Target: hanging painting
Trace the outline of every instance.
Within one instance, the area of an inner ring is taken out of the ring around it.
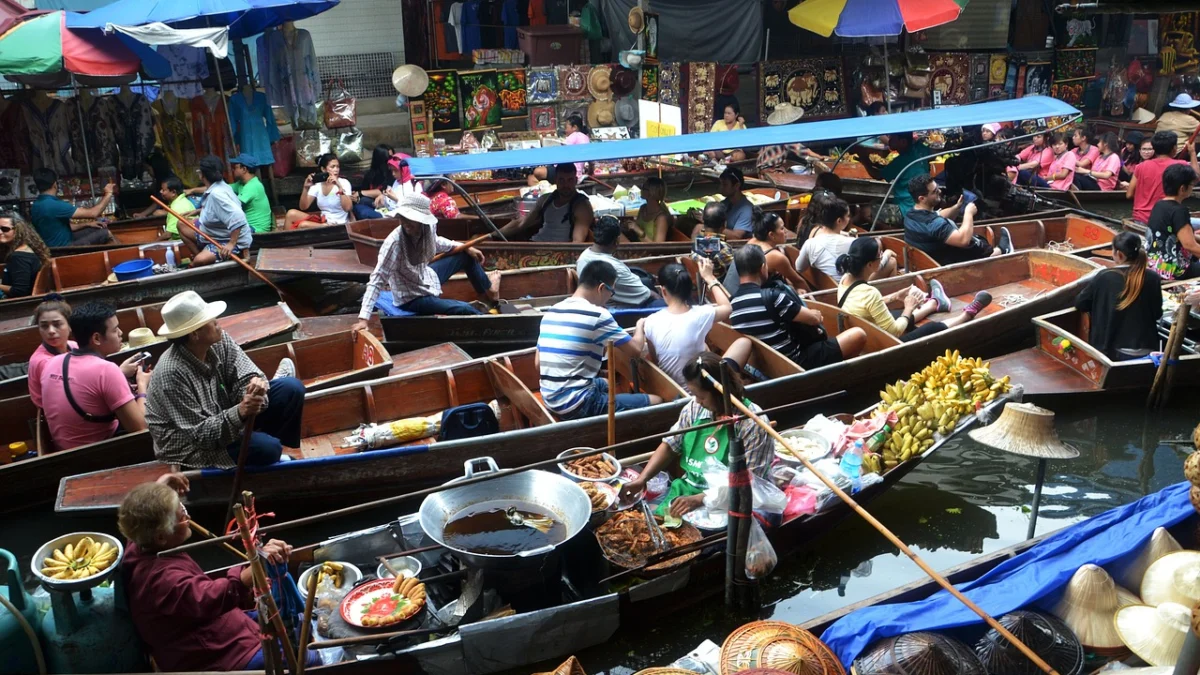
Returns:
[[[532,131],[544,134],[557,134],[558,130],[557,109],[555,105],[529,106],[530,123]]]
[[[1056,55],[1055,80],[1060,81],[1081,78],[1089,78],[1095,75],[1097,50],[1093,48],[1082,48],[1080,49],[1069,49],[1057,50]]]
[[[1177,73],[1196,73],[1200,64],[1200,54],[1197,50],[1196,38],[1198,23],[1200,23],[1200,12],[1183,12],[1174,14],[1165,14],[1160,16],[1160,53],[1162,68],[1159,73],[1165,75],[1173,75]]]
[[[572,102],[566,102],[559,104],[557,119],[561,124],[565,124],[566,120],[573,115],[578,115],[586,122],[588,118],[588,111],[589,103],[585,101],[576,101]]]
[[[1022,96],[1050,95],[1052,79],[1052,71],[1051,64],[1046,62],[1029,62],[1025,68],[1024,85]]]
[[[1054,83],[1051,87],[1050,95],[1053,97],[1075,106],[1080,107],[1082,106],[1086,86],[1090,80],[1081,80],[1083,79],[1070,82]]]
[[[662,63],[659,70],[659,90],[661,102],[668,105],[680,106],[681,94],[681,67],[679,63]]]
[[[716,64],[711,62],[691,63],[688,68],[688,76],[686,133],[701,133],[708,132],[713,121],[712,116],[716,70]]]
[[[557,72],[552,66],[547,68],[530,68],[527,72],[527,101],[529,105],[552,103],[558,100],[559,90]]]
[[[940,105],[960,105],[969,103],[970,59],[969,55],[960,53],[934,53],[929,56],[931,79],[931,91],[936,105],[940,99]]]
[[[805,109],[804,121],[846,116],[847,112],[841,57],[824,57],[760,63],[759,76],[759,104],[761,123],[765,124],[768,117],[781,102]]]
[[[478,71],[462,71],[458,73],[460,98],[462,111],[463,130],[472,130],[499,127],[501,123],[501,105],[499,100],[497,70],[480,70]]]
[[[659,95],[659,67],[656,65],[645,65],[642,71],[641,83],[642,87],[642,99],[648,101],[657,102]]]
[[[424,97],[426,112],[431,122],[432,132],[437,133],[460,130],[462,126],[460,113],[458,79],[457,71],[432,71],[428,73],[429,81]]]
[[[588,98],[588,74],[591,69],[591,65],[561,65],[556,67],[560,94],[559,101],[580,101]]]
[[[1005,83],[1008,67],[1008,58],[1006,54],[991,54],[989,57],[989,66],[988,85],[1001,85],[1002,88]]]
[[[526,117],[528,113],[526,101],[527,96],[526,83],[526,71],[522,69],[497,71],[497,80],[499,88],[499,94],[501,105],[501,114],[503,118],[515,118]]]

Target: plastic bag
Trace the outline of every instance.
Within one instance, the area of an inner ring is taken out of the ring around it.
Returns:
[[[356,100],[345,87],[343,81],[339,80],[331,88],[329,95],[325,102],[323,117],[325,127],[329,129],[336,129],[356,126]]]
[[[785,492],[788,502],[783,514],[783,521],[787,522],[800,516],[815,513],[816,509],[816,488],[805,485],[789,486]]]
[[[776,514],[783,514],[788,502],[785,493],[769,481],[752,474],[751,486],[753,497],[753,510]]]
[[[329,139],[340,162],[347,164],[359,163],[371,159],[364,151],[364,132],[354,127],[335,132],[336,138]]]
[[[750,530],[745,562],[747,579],[756,580],[763,579],[770,575],[777,565],[777,556],[761,525],[757,520],[752,518],[750,524]]]

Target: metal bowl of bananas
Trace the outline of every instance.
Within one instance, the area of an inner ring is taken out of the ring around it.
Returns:
[[[31,571],[47,589],[68,592],[77,591],[96,586],[108,579],[117,568],[123,557],[124,550],[120,540],[110,535],[96,532],[78,532],[64,535],[50,541],[37,550],[31,561]]]

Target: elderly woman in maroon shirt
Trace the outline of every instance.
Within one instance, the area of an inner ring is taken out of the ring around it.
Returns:
[[[262,670],[263,664],[258,623],[245,612],[253,607],[252,580],[249,566],[236,567],[213,579],[187,554],[159,556],[158,552],[181,545],[191,536],[188,513],[178,497],[188,487],[184,478],[175,473],[156,482],[137,486],[123,499],[118,516],[119,529],[129,540],[122,568],[135,627],[161,671],[215,671]],[[285,563],[292,548],[284,542],[273,539],[259,549],[274,563]],[[308,656],[313,666],[320,663],[315,651]]]

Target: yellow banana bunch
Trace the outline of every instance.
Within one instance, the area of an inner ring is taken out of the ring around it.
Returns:
[[[41,573],[49,578],[64,580],[82,579],[93,576],[109,568],[116,561],[117,549],[108,542],[97,542],[89,536],[84,536],[79,542],[67,545],[62,549],[55,549],[49,557],[44,558]]]

